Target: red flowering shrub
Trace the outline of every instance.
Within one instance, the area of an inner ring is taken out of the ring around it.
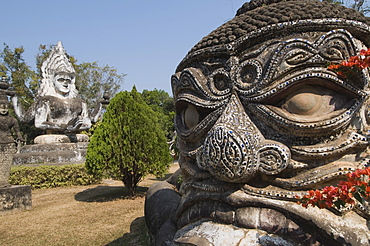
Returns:
[[[299,199],[298,203],[307,208],[310,205],[314,207],[316,206],[320,208],[329,208],[335,205],[338,209],[347,204],[355,204],[356,200],[361,203],[370,198],[370,166],[365,169],[358,169],[354,172],[347,174],[347,181],[342,181],[336,186],[327,186],[320,190],[310,190],[307,195],[301,197],[295,197]],[[339,76],[345,77],[353,75],[360,70],[370,67],[370,47],[369,49],[360,51],[359,55],[353,56],[347,61],[343,61],[338,64],[330,64],[327,68],[335,71]]]
[[[356,200],[361,203],[363,203],[365,199],[370,199],[370,166],[365,169],[358,169],[355,171],[346,175],[348,180],[342,181],[336,186],[327,186],[320,190],[310,190],[307,195],[306,195],[301,198],[297,197],[299,199],[298,203],[307,208],[310,205],[314,207],[316,206],[320,208],[329,208],[335,205],[338,209],[347,204],[355,204]]]
[[[341,63],[337,64],[330,64],[327,69],[330,69],[334,71],[339,75],[343,77],[346,77],[354,74],[360,70],[364,69],[370,66],[370,47],[369,49],[360,51],[359,55],[353,56],[347,61],[342,61]]]

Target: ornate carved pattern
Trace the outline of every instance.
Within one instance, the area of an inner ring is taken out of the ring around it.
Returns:
[[[198,236],[203,239],[207,233],[194,224],[210,220],[217,224],[227,224],[242,227],[247,231],[253,228],[266,230],[272,234],[282,235],[284,230],[269,231],[270,228],[286,228],[287,224],[264,220],[268,227],[251,226],[257,215],[253,211],[279,211],[288,217],[273,214],[270,218],[292,218],[298,237],[284,235],[298,245],[300,239],[305,240],[301,245],[335,245],[339,236],[348,244],[359,244],[370,241],[367,223],[360,224],[361,229],[350,235],[345,233],[353,229],[345,226],[346,213],[352,210],[351,216],[370,218],[369,206],[357,204],[340,211],[335,210],[320,212],[316,210],[304,211],[294,203],[297,195],[302,196],[306,190],[320,188],[327,185],[334,185],[349,172],[369,165],[369,74],[367,70],[358,71],[355,76],[344,78],[327,69],[327,64],[347,59],[362,49],[370,46],[370,21],[358,13],[340,6],[316,1],[303,1],[255,0],[244,5],[235,18],[218,28],[198,43],[181,62],[172,78],[172,86],[176,104],[176,122],[181,171],[184,178],[178,192],[181,196],[176,214],[178,228],[199,230]],[[312,225],[315,231],[307,232],[308,224]],[[327,225],[321,221],[323,217],[331,221]],[[182,234],[178,232],[174,237],[183,240]],[[336,232],[330,223],[337,223]]]
[[[290,159],[290,152],[288,148],[281,143],[270,141],[266,141],[260,131],[259,131],[245,112],[240,102],[234,94],[223,113],[213,127],[208,133],[202,149],[198,153],[198,166],[203,169],[207,170],[213,175],[224,181],[233,182],[246,182],[253,178],[258,170],[269,175],[274,175],[279,173],[287,167]]]

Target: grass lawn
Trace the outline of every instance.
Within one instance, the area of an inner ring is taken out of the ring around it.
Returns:
[[[32,209],[7,215],[0,215],[0,245],[18,246],[37,245],[114,245],[147,246],[149,242],[144,216],[144,206],[145,194],[149,186],[159,180],[153,176],[149,176],[139,184],[136,198],[128,198],[122,182],[118,181],[107,180],[101,184],[96,185],[32,190]],[[179,166],[173,165],[170,170],[172,174]]]

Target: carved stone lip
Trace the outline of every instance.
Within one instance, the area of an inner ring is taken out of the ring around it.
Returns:
[[[336,240],[341,241],[347,240],[346,243],[354,245],[363,245],[368,243],[369,238],[367,221],[354,211],[344,211],[342,213],[334,209],[320,209],[311,207],[307,209],[303,208],[299,204],[292,202],[266,198],[266,197],[252,195],[238,191],[228,196],[228,201],[236,203],[239,207],[246,206],[255,206],[269,208],[278,211],[294,221],[299,226],[305,227],[309,224],[314,227],[321,229],[313,233],[318,236],[318,241],[321,241],[325,245],[338,245]],[[349,222],[356,218],[358,222],[355,227],[358,232],[357,236],[353,237],[343,235],[350,234],[353,230],[353,223]],[[337,216],[341,214],[343,216]]]
[[[340,138],[330,142],[313,145],[303,146],[292,146],[290,149],[291,153],[301,159],[311,159],[309,160],[316,159],[327,158],[335,156],[339,156],[347,153],[352,151],[356,148],[364,148],[369,145],[369,140],[366,136],[353,132],[349,131]]]
[[[251,195],[242,190],[230,190],[225,192],[195,193],[196,190],[189,190],[187,194],[187,199],[182,199],[180,208],[177,212],[178,223],[178,227],[186,230],[186,226],[190,226],[197,221],[212,221],[218,223],[236,226],[241,229],[249,230],[252,229],[257,229],[295,241],[304,242],[308,244],[310,242],[320,242],[319,246],[328,243],[331,245],[336,245],[336,241],[329,236],[333,231],[331,230],[330,223],[321,223],[316,215],[314,222],[310,219],[316,212],[331,219],[337,224],[337,216],[333,214],[333,211],[313,209],[305,209],[294,202],[288,201],[271,199],[266,197]]]
[[[296,191],[300,191],[317,187],[320,183],[322,186],[326,186],[322,184],[327,184],[336,185],[339,179],[344,179],[345,175],[361,167],[361,164],[356,162],[336,161],[335,162],[329,163],[325,165],[306,170],[304,170],[296,175],[292,177],[288,178],[276,178],[270,182],[275,186],[285,189],[289,189],[291,192]],[[294,198],[294,195],[289,196],[289,192],[274,192],[268,189],[264,190],[264,189],[259,188],[258,192],[263,191],[263,195],[274,198],[278,198],[282,199],[286,194],[285,198]],[[252,195],[253,189],[249,191]]]

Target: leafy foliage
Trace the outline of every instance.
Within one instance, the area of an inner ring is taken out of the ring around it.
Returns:
[[[175,108],[174,103],[174,98],[170,97],[168,93],[163,90],[155,89],[151,91],[147,90],[143,90],[141,94],[144,100],[157,114],[161,127],[164,132],[168,140],[172,139],[175,130],[174,125]]]
[[[23,58],[24,49],[21,47],[14,48],[14,50],[10,49],[9,45],[4,44],[4,48],[0,53],[0,75],[8,77],[8,80],[11,80],[9,90],[15,91],[19,97],[23,108],[28,109],[34,101],[35,94],[36,90],[31,89],[37,86],[40,76],[29,67],[26,63]],[[22,134],[26,140],[33,139],[42,132],[30,124],[20,124],[20,130]],[[12,108],[9,112],[14,115]]]
[[[15,185],[30,185],[34,188],[51,188],[64,186],[83,185],[88,185],[100,182],[100,179],[98,179],[92,175],[87,173],[84,164],[70,164],[72,165],[52,166],[38,166],[34,167],[26,166],[22,166],[12,167],[10,174],[9,180],[10,184]]]
[[[328,69],[332,70],[338,74],[339,76],[346,77],[351,77],[356,76],[360,70],[370,67],[370,48],[366,50],[362,49],[359,53],[359,55],[357,55],[350,57],[348,61],[342,61],[339,63],[335,63],[328,65]]]
[[[144,102],[141,96],[134,87],[131,92],[124,91],[117,94],[111,101],[105,114],[102,122],[95,131],[92,137],[87,151],[86,160],[86,166],[89,171],[98,177],[109,175],[114,178],[122,180],[128,190],[130,195],[134,195],[138,184],[147,174],[153,174],[160,177],[168,169],[171,159],[164,134],[158,122],[157,114]]]
[[[352,0],[348,1],[338,0],[323,0],[321,1],[335,4],[341,4],[345,6],[356,10],[364,14],[365,15],[369,13],[370,12],[370,8],[367,0]]]
[[[370,12],[370,8],[367,1],[365,0],[354,0],[350,6],[352,8],[364,14],[368,14]]]
[[[34,95],[28,87],[29,84],[34,84],[39,78],[35,72],[26,64],[23,58],[24,48],[22,47],[18,47],[12,50],[8,45],[4,44],[4,48],[0,53],[0,57],[2,61],[0,64],[0,75],[8,77],[12,82],[10,85],[9,90],[15,91],[19,96],[21,100],[23,107],[27,109],[31,105],[34,100]]]
[[[124,80],[125,74],[118,74],[116,69],[107,65],[103,67],[99,67],[97,62],[90,63],[75,64],[76,76],[76,85],[82,98],[86,101],[90,108],[92,107],[101,100],[105,91],[110,96],[115,95],[119,89]]]

